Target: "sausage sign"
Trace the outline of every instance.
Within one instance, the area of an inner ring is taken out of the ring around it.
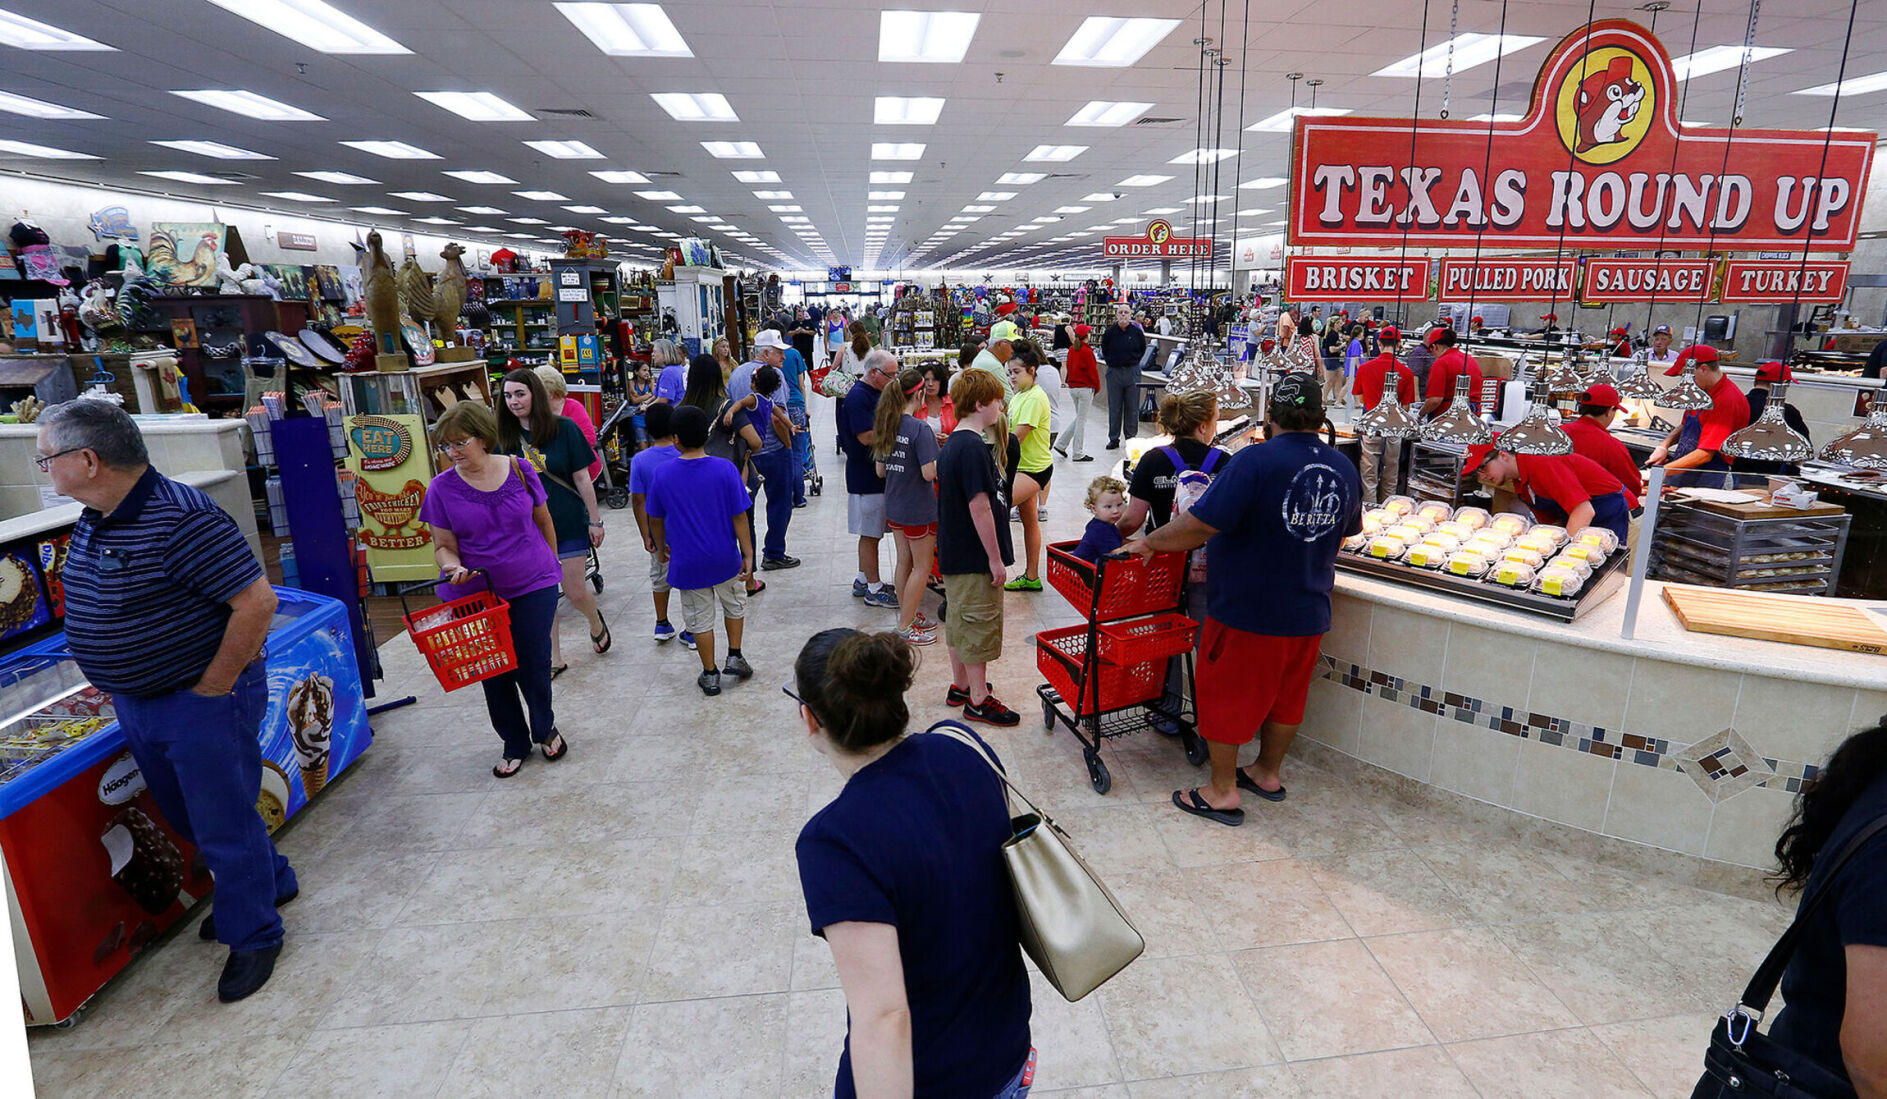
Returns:
[[[1560,41],[1537,76],[1528,113],[1518,122],[1301,116],[1295,121],[1288,234],[1292,246],[1468,245],[1581,249],[1647,247],[1717,251],[1772,249],[1839,251],[1854,248],[1876,134],[1688,127],[1677,125],[1677,85],[1666,49],[1648,30],[1628,20],[1597,21]]]

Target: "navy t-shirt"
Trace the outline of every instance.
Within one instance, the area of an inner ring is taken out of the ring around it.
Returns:
[[[837,409],[839,440],[846,458],[846,489],[849,494],[860,495],[882,494],[885,489],[884,479],[878,476],[870,446],[858,441],[859,434],[874,431],[876,408],[881,391],[858,381],[847,392]]]
[[[838,796],[803,826],[795,849],[813,933],[840,922],[882,923],[896,927],[910,1013],[915,1092],[918,1097],[995,1096],[1021,1068],[1029,1052],[1030,991],[1019,945],[1018,920],[1011,884],[999,850],[1012,833],[1001,782],[972,748],[949,737],[913,735],[853,775]],[[849,1034],[834,1085],[838,1099],[854,1097]]]
[[[1360,479],[1352,462],[1310,432],[1283,432],[1267,442],[1246,447],[1226,462],[1190,513],[1219,532],[1208,543],[1207,595],[1209,616],[1227,626],[1262,635],[1288,637],[1318,636],[1330,630],[1334,564],[1342,538],[1361,530]]]
[[[989,558],[970,511],[969,504],[978,494],[989,493],[999,553],[1005,564],[1013,563],[1007,492],[989,445],[975,431],[959,430],[949,435],[938,457],[938,562],[940,575],[958,575],[989,572]]]
[[[1811,916],[1779,986],[1786,1003],[1770,1027],[1770,1037],[1790,1049],[1803,1053],[1838,1075],[1847,1077],[1839,1040],[1846,999],[1845,945],[1887,947],[1887,836],[1877,835],[1861,848],[1833,883],[1833,892]],[[1819,853],[1830,860],[1852,836],[1887,811],[1887,775],[1877,778],[1842,818]],[[1803,894],[1804,898],[1824,888],[1826,864],[1819,856]]]

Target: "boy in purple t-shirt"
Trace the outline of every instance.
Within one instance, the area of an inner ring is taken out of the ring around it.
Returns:
[[[680,592],[686,629],[693,634],[703,668],[696,682],[705,695],[718,696],[723,672],[744,681],[754,673],[741,652],[746,597],[745,584],[753,572],[753,545],[747,512],[753,504],[738,470],[726,459],[708,455],[704,449],[709,433],[709,414],[689,405],[676,408],[671,417],[679,454],[657,471],[643,500],[655,548],[668,556],[668,584]],[[717,668],[715,659],[714,618],[717,605],[727,626],[729,648],[725,667]]]
[[[647,494],[657,472],[677,456],[672,420],[673,406],[659,402],[649,406],[643,415],[647,447],[633,456],[630,463],[629,484],[633,513],[650,560],[650,577],[656,620],[653,633],[654,641],[665,642],[676,638],[676,630],[667,618],[671,587],[668,581],[668,558],[653,539],[645,504]],[[693,649],[697,643],[691,633],[682,631],[680,638],[684,646]]]

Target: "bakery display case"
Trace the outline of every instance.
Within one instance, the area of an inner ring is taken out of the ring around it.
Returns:
[[[1695,501],[1671,505],[1661,513],[1651,552],[1651,576],[1659,579],[1682,583],[1804,595],[1831,595],[1842,567],[1852,517],[1841,507],[1818,504],[1802,510],[1765,504],[1754,506]]]

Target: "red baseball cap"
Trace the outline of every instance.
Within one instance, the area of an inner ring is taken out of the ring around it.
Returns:
[[[1699,365],[1715,363],[1719,361],[1719,355],[1715,348],[1707,345],[1692,345],[1683,350],[1672,365],[1664,372],[1666,376],[1676,376],[1682,373],[1683,367],[1688,363],[1693,362]]]
[[[1609,384],[1599,383],[1591,386],[1580,395],[1578,404],[1599,406],[1615,409],[1623,405],[1616,388]]]
[[[1081,323],[1073,326],[1073,333],[1078,337],[1086,338],[1092,330],[1088,324]]]
[[[1377,332],[1377,338],[1379,342],[1399,342],[1401,338],[1401,334],[1395,326],[1391,325],[1385,325]]]
[[[1548,313],[1544,314],[1542,319],[1545,321],[1555,321],[1558,319],[1556,313]]]
[[[1445,326],[1437,325],[1430,328],[1424,333],[1423,340],[1425,346],[1432,345],[1441,333],[1448,330]]]
[[[1609,334],[1613,336],[1625,336],[1628,334],[1628,330],[1622,327],[1618,327],[1611,330]]]
[[[1773,383],[1778,382],[1788,383],[1793,381],[1792,370],[1787,364],[1774,360],[1761,362],[1756,371],[1756,380]]]
[[[1462,478],[1463,482],[1473,480],[1481,467],[1495,454],[1497,448],[1493,442],[1470,445],[1467,450],[1462,469]]]
[[[1471,323],[1484,323],[1483,318],[1479,315],[1471,317]]]

